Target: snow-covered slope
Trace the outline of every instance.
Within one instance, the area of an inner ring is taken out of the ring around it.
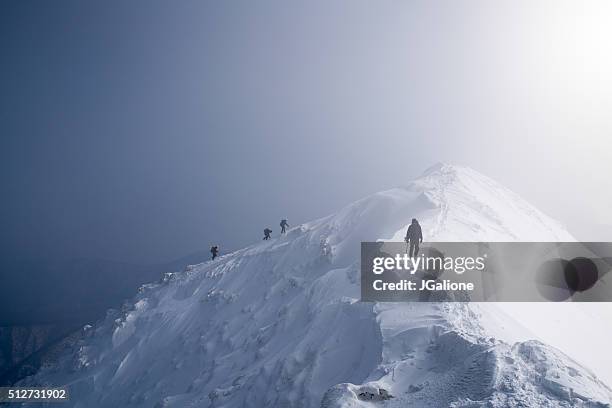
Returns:
[[[605,406],[612,401],[612,392],[589,371],[561,352],[538,341],[524,341],[541,335],[517,323],[524,312],[507,305],[481,304],[376,304],[359,302],[359,250],[361,241],[401,239],[412,216],[421,220],[426,240],[533,241],[566,241],[574,239],[561,226],[511,192],[471,169],[438,164],[407,186],[375,194],[350,205],[331,216],[293,228],[286,235],[260,243],[175,274],[168,274],[161,282],[144,286],[133,302],[94,327],[84,329],[83,339],[65,354],[59,367],[48,367],[28,380],[29,384],[70,385],[73,407],[350,407]],[[528,314],[537,314],[538,304]]]

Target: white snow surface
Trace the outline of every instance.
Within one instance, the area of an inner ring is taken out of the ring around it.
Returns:
[[[286,234],[167,276],[158,283],[144,285],[137,296],[120,311],[109,311],[107,318],[86,331],[74,349],[66,350],[58,366],[46,367],[23,384],[69,385],[72,394],[69,406],[82,407],[515,407],[610,407],[612,391],[597,377],[612,380],[612,362],[603,347],[611,335],[608,304],[487,303],[359,303],[359,258],[361,241],[402,240],[411,218],[419,218],[427,241],[571,241],[575,240],[563,227],[507,189],[469,168],[439,164],[402,188],[381,192],[353,203],[333,215],[290,229]]]

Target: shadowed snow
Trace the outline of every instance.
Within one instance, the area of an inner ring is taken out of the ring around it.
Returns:
[[[73,407],[264,407],[342,407],[373,406],[366,398],[374,398],[379,407],[436,407],[517,406],[522,401],[528,406],[585,406],[589,403],[610,403],[612,392],[586,369],[556,349],[528,339],[544,337],[556,327],[544,304],[522,305],[471,304],[359,303],[359,253],[361,241],[402,240],[411,217],[419,218],[427,241],[573,241],[571,235],[562,227],[510,191],[470,169],[438,164],[407,186],[378,193],[347,206],[334,215],[290,229],[286,235],[254,245],[206,263],[189,267],[184,273],[167,275],[161,282],[144,286],[133,302],[87,331],[73,349],[66,352],[59,367],[45,368],[26,382],[32,384],[70,385]],[[593,349],[572,355],[571,341],[562,350],[582,363],[597,354]],[[573,316],[586,311],[581,304],[563,310]],[[533,322],[540,318],[541,324],[520,324],[527,313]],[[610,332],[604,325],[598,334],[605,336]]]

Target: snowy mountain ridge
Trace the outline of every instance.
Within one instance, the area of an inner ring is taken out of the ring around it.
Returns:
[[[185,272],[169,274],[159,283],[144,285],[132,303],[118,311],[110,312],[105,320],[84,330],[82,339],[65,354],[59,366],[43,368],[28,384],[70,385],[72,407],[85,407],[401,407],[610,406],[612,391],[596,376],[563,353],[532,338],[532,332],[509,318],[515,309],[491,304],[359,303],[359,245],[361,241],[402,240],[411,217],[419,218],[427,241],[570,241],[575,239],[557,223],[498,183],[468,168],[443,164],[434,166],[405,187],[389,190],[364,198],[327,217],[290,229],[286,235],[253,245],[209,262],[188,267]]]

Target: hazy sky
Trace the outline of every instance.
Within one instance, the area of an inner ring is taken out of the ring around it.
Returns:
[[[323,216],[364,195],[402,184],[438,160],[467,165],[493,177],[582,234],[594,225],[612,225],[610,179],[612,152],[612,4],[608,2],[515,1],[217,2],[157,1],[101,2],[64,1],[4,1],[0,6],[0,111],[1,237],[2,255],[23,258],[58,257],[94,257],[143,262],[162,261],[219,243],[224,248],[235,248],[259,240],[266,225],[277,231],[280,218],[287,217],[292,224]]]

